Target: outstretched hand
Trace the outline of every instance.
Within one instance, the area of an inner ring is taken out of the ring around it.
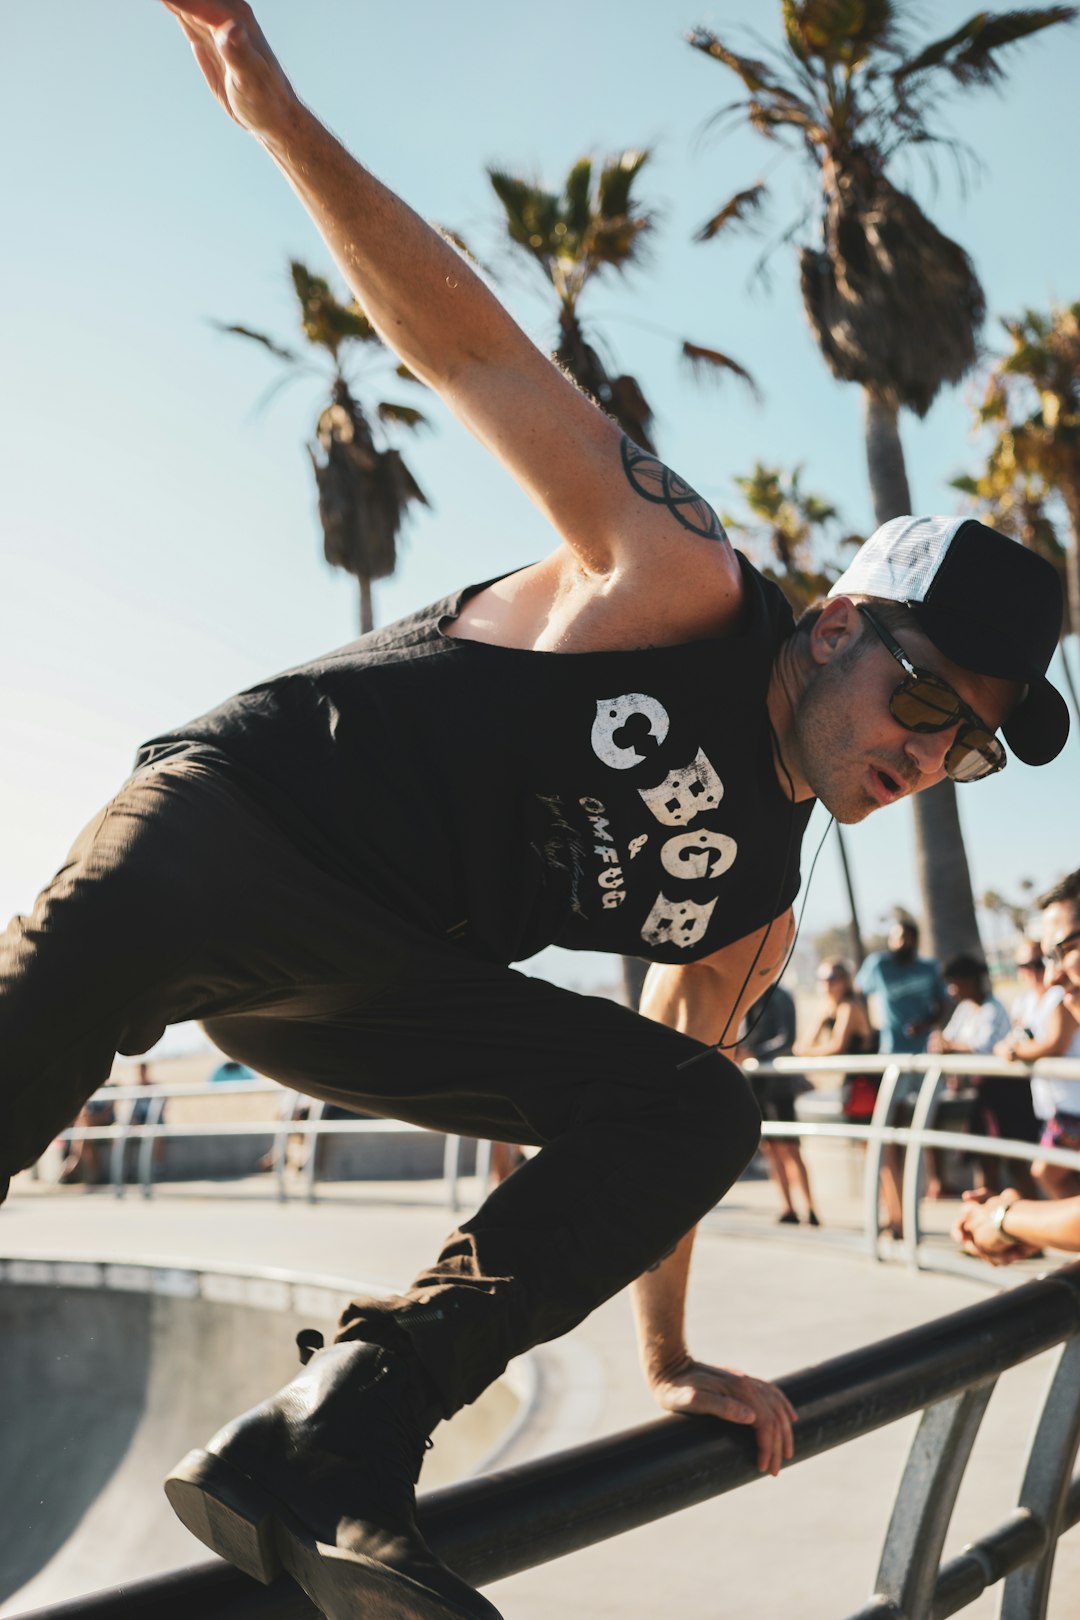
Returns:
[[[731,1369],[714,1367],[694,1360],[688,1356],[651,1380],[653,1395],[664,1409],[680,1415],[711,1415],[727,1421],[756,1428],[759,1472],[777,1475],[784,1461],[792,1458],[794,1449],[793,1426],[798,1414],[778,1386]]]
[[[186,35],[209,87],[226,112],[242,127],[258,136],[284,133],[300,103],[260,28],[249,4],[241,0],[164,0]]]

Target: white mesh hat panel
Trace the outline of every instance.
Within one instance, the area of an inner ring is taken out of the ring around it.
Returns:
[[[829,595],[868,595],[896,601],[923,602],[956,531],[968,519],[964,517],[921,517],[901,516],[887,522],[876,530],[860,549],[853,561],[831,588]]]

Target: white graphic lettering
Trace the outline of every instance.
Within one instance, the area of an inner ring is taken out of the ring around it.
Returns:
[[[703,938],[716,903],[715,898],[703,906],[687,900],[677,902],[668,900],[661,891],[641,930],[641,937],[650,946],[672,946],[688,948],[696,944]]]
[[[658,786],[648,789],[638,789],[639,794],[656,819],[665,825],[678,826],[686,825],[699,814],[715,808],[719,804],[724,791],[722,782],[703,751],[699,749],[695,759],[686,768],[673,770]]]
[[[586,813],[595,837],[603,841],[593,845],[594,853],[604,865],[597,878],[603,907],[610,910],[616,907],[625,899],[624,880],[618,852],[608,826],[605,804],[598,799],[586,796],[578,801]]]
[[[630,860],[633,860],[648,841],[648,834],[643,834],[631,840],[628,846]]]
[[[616,770],[628,769],[645,761],[647,751],[653,752],[662,745],[669,731],[669,718],[663,706],[655,699],[645,694],[633,693],[598,701],[591,736],[592,749],[604,764]]]
[[[727,835],[705,829],[694,832],[681,834],[666,840],[661,849],[661,862],[665,870],[674,877],[688,880],[717,877],[730,868],[736,858],[737,842]]]

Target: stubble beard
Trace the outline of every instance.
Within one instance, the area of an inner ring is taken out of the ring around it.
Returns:
[[[844,655],[834,664],[820,672],[801,695],[794,712],[793,729],[799,753],[802,774],[817,798],[841,825],[853,825],[862,821],[879,805],[864,784],[866,762],[860,760],[851,743],[851,731],[843,695],[843,680],[857,660],[852,655]]]

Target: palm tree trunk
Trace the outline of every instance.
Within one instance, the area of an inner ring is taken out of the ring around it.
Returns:
[[[939,959],[962,952],[982,953],[969,869],[953,783],[947,780],[911,799],[915,828],[917,869],[923,925],[923,951]],[[898,427],[898,410],[866,389],[864,393],[866,451],[872,497],[878,525],[913,510]]]
[[[844,880],[848,897],[850,912],[849,926],[853,958],[856,970],[860,967],[866,955],[857,908],[847,849],[840,822],[833,822],[835,830]]]
[[[374,628],[372,588],[371,580],[368,576],[360,575],[358,580],[360,599],[360,632],[363,636]]]

